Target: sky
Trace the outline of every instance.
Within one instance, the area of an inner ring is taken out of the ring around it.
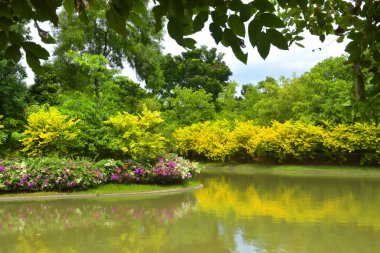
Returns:
[[[324,43],[320,42],[318,37],[307,34],[304,34],[305,39],[302,43],[306,48],[302,48],[296,45],[292,45],[289,50],[280,50],[272,46],[268,57],[264,61],[260,56],[256,50],[251,47],[248,38],[245,43],[248,54],[248,62],[245,64],[236,59],[230,48],[225,48],[222,44],[216,45],[210,34],[205,31],[201,33],[197,33],[194,37],[198,43],[197,46],[206,45],[210,48],[215,46],[218,51],[225,54],[223,59],[233,72],[231,79],[235,81],[241,85],[250,83],[255,84],[260,81],[265,79],[266,75],[277,79],[282,76],[290,77],[294,74],[298,76],[305,72],[310,70],[313,66],[327,58],[343,55],[347,42],[339,43],[336,42],[337,36],[328,36]],[[178,54],[183,50],[178,44],[166,34],[163,45],[165,48],[164,53]]]
[[[255,84],[260,81],[265,79],[266,75],[277,79],[282,76],[289,77],[296,75],[298,76],[305,72],[310,70],[316,64],[329,57],[333,57],[342,55],[347,42],[339,43],[336,42],[337,36],[327,36],[325,42],[321,43],[318,37],[306,34],[302,35],[306,38],[302,43],[306,48],[302,48],[296,45],[292,45],[289,50],[280,50],[272,46],[268,57],[264,61],[259,55],[256,49],[251,48],[248,38],[246,41],[246,52],[248,52],[248,62],[245,64],[236,59],[230,48],[225,48],[222,44],[216,45],[208,30],[209,29],[205,29],[201,32],[199,32],[192,36],[197,42],[197,47],[204,45],[210,48],[216,47],[217,51],[224,54],[223,59],[230,68],[233,74],[231,80],[237,82],[240,86],[247,83]],[[162,43],[164,55],[168,53],[176,56],[185,50],[166,34]],[[123,69],[122,74],[139,83],[142,83],[137,77],[134,71],[125,64],[125,69]],[[35,42],[40,43],[52,53],[54,45],[48,45],[41,43],[34,27],[31,27],[32,34]],[[26,81],[28,85],[33,83],[34,73],[27,67],[28,77]],[[49,24],[40,24],[42,29],[49,30]],[[23,64],[26,66],[25,59]]]

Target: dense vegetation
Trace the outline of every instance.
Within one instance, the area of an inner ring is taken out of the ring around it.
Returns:
[[[99,161],[119,161],[116,170],[126,167],[129,160],[145,166],[142,174],[140,165],[128,171],[129,175],[143,175],[133,181],[152,183],[168,183],[181,181],[187,177],[178,177],[180,170],[193,171],[182,158],[172,158],[162,166],[157,165],[158,158],[170,152],[216,160],[237,159],[259,159],[270,156],[279,162],[296,160],[306,162],[314,159],[332,161],[351,159],[355,153],[361,163],[376,164],[380,163],[379,144],[380,102],[376,59],[356,56],[360,48],[347,50],[351,55],[327,59],[300,76],[282,77],[277,80],[271,77],[254,84],[239,84],[230,79],[232,73],[221,54],[204,46],[175,56],[162,54],[161,45],[162,34],[154,32],[154,23],[160,24],[159,19],[167,14],[165,9],[163,13],[145,11],[145,3],[133,9],[136,14],[133,22],[119,31],[119,22],[111,18],[115,5],[105,11],[107,5],[105,1],[89,1],[105,8],[77,9],[80,15],[72,12],[73,6],[65,6],[56,18],[59,24],[53,32],[57,43],[53,58],[41,64],[39,59],[48,59],[49,53],[35,43],[29,41],[29,29],[24,21],[32,18],[44,42],[56,41],[38,26],[38,21],[55,19],[55,12],[50,16],[52,10],[62,2],[56,0],[46,5],[53,9],[45,10],[48,16],[42,16],[39,7],[28,13],[17,7],[15,3],[27,2],[27,6],[41,6],[35,1],[15,1],[0,5],[11,12],[2,12],[0,16],[0,45],[0,154],[5,160],[0,163],[0,188],[6,191],[56,189],[60,190],[83,189],[105,182],[114,181],[127,182],[127,178],[97,165]],[[272,2],[255,0],[255,4],[244,5],[249,13],[243,14],[239,1],[232,1],[237,6],[212,11],[213,22],[210,26],[214,38],[218,37],[215,26],[228,22],[228,27],[224,29],[221,42],[232,48],[239,59],[247,58],[234,43],[242,31],[236,15],[230,15],[227,22],[221,15],[229,8],[248,18],[258,11],[248,28],[251,44],[257,47],[262,57],[266,58],[271,44],[284,49],[288,47],[287,43],[298,39],[284,30],[282,35],[275,28],[283,27],[288,9],[283,9],[284,20],[278,19],[272,12]],[[180,16],[172,16],[168,24],[169,34],[184,47],[193,43],[174,22]],[[35,82],[30,86],[25,85],[26,71],[18,62],[21,48],[26,52],[26,61],[36,72]],[[135,69],[141,83],[136,83],[120,73],[125,63]],[[199,12],[191,26],[201,28],[208,18],[209,10]],[[19,17],[31,15],[9,26],[3,24],[11,15]],[[186,6],[174,6],[170,0],[169,17]],[[66,164],[73,164],[80,169],[70,172],[65,171]],[[42,174],[54,183],[46,189]],[[264,38],[273,38],[266,42],[256,40],[257,31]],[[41,162],[44,158],[49,159],[49,173]],[[347,30],[352,40],[355,29]],[[373,46],[373,57],[379,52]],[[366,60],[366,64],[351,66]],[[157,175],[168,173],[164,179]],[[327,26],[320,25],[323,32]],[[159,1],[162,7],[165,1]]]

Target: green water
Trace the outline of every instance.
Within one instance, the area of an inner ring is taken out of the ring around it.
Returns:
[[[248,175],[230,174],[213,174],[205,173],[200,178],[205,187],[194,192],[147,198],[101,198],[95,199],[16,202],[0,202],[0,253],[59,252],[65,253],[84,252],[150,252],[177,253],[228,252],[267,253],[271,252],[292,253],[326,253],[330,252],[355,253],[380,252],[380,179],[369,179],[329,177],[325,178],[270,175],[261,173]]]

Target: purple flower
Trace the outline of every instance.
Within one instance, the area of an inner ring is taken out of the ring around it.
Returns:
[[[0,172],[3,172],[5,169],[6,168],[2,165],[4,164],[0,164]]]
[[[111,180],[113,181],[117,181],[119,178],[119,176],[114,174],[112,175],[111,176]]]
[[[175,163],[172,161],[171,161],[168,163],[170,168],[175,168]]]

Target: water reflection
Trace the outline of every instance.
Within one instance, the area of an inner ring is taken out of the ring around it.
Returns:
[[[206,187],[196,192],[142,199],[119,198],[107,199],[0,203],[0,253],[57,252],[162,252],[166,253],[215,252],[283,252],[287,253],[306,252],[314,253],[329,252],[380,252],[380,185],[378,180],[324,178],[308,178],[284,177],[261,174],[244,175],[232,174],[225,175],[203,174],[201,179]]]
[[[254,218],[258,216],[268,216],[275,222],[296,222],[300,223],[311,222],[336,223],[354,223],[358,225],[380,230],[380,187],[376,181],[355,181],[320,178],[283,178],[276,176],[261,175],[246,177],[248,176],[217,176],[205,178],[205,188],[194,193],[199,203],[198,209],[207,213],[211,212],[220,217],[228,217],[232,215],[236,218]]]

